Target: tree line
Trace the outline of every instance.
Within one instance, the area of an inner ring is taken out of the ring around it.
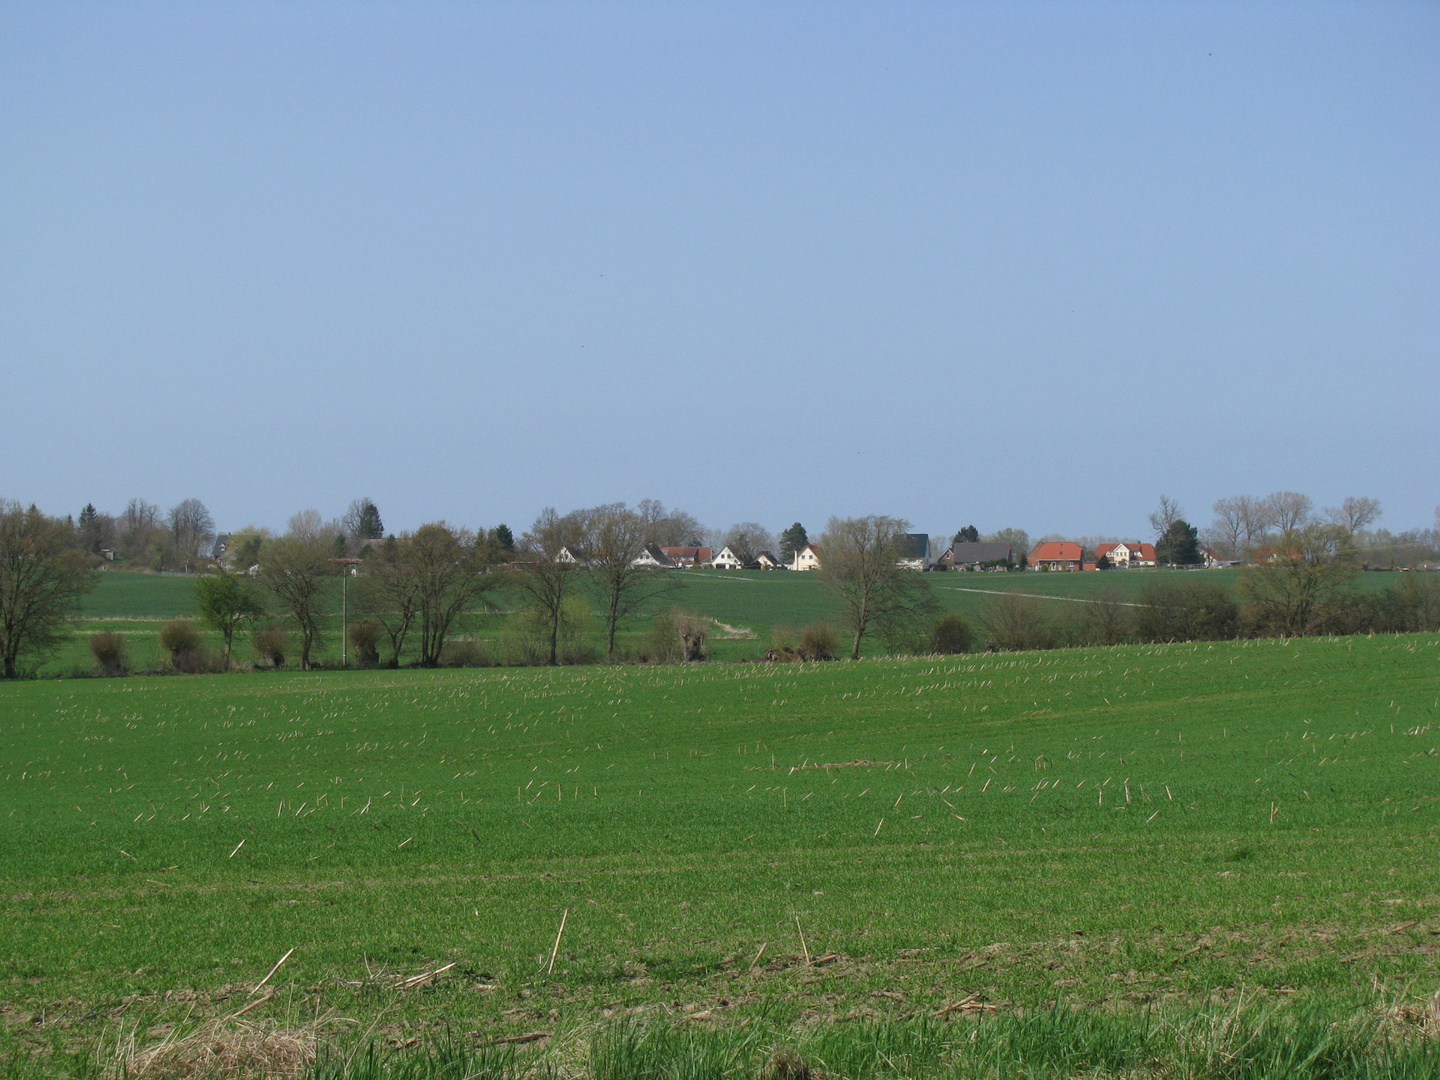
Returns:
[[[94,578],[97,545],[111,537],[149,537],[141,551],[158,551],[176,567],[207,567],[195,585],[198,614],[222,636],[226,668],[237,636],[248,631],[264,661],[279,666],[287,652],[278,616],[298,639],[298,667],[312,668],[324,619],[333,614],[333,578],[345,574],[347,610],[354,614],[345,643],[362,663],[398,665],[407,647],[421,667],[439,666],[457,627],[472,613],[493,609],[500,593],[522,598],[512,621],[528,662],[554,664],[586,658],[576,626],[595,616],[603,626],[604,658],[617,660],[619,626],[641,611],[662,608],[681,578],[637,564],[649,546],[696,546],[704,531],[692,516],[649,499],[632,508],[619,502],[560,514],[548,507],[518,539],[505,524],[478,531],[437,521],[398,535],[385,535],[378,508],[367,498],[355,500],[341,518],[328,521],[312,510],[295,515],[281,536],[254,528],[232,533],[224,567],[208,558],[214,525],[200,500],[185,500],[163,516],[133,499],[123,525],[86,507],[79,520],[50,518],[35,508],[0,502],[0,670],[9,679],[57,643]],[[835,627],[817,628],[797,654],[818,658],[844,651],[831,641],[842,630],[853,659],[869,636],[878,636],[890,652],[960,651],[982,641],[996,649],[1063,644],[1435,628],[1434,582],[1411,578],[1387,593],[1359,593],[1352,587],[1367,526],[1379,516],[1378,502],[1356,499],[1316,515],[1305,498],[1282,492],[1263,501],[1271,506],[1240,538],[1266,553],[1244,572],[1235,598],[1213,582],[1155,580],[1135,604],[1103,599],[1063,625],[1023,598],[997,597],[975,628],[940,611],[925,576],[899,569],[910,522],[882,515],[830,519],[818,543],[824,555],[819,577],[835,600]],[[694,659],[702,652],[703,620],[670,611],[651,653]],[[799,522],[776,538],[754,523],[740,523],[726,533],[736,554],[803,548],[810,536]],[[1197,540],[1180,507],[1164,497],[1151,522],[1159,539]],[[197,665],[198,645],[177,629],[167,646],[179,666]],[[96,655],[106,669],[115,667],[115,642],[102,642]],[[796,652],[783,645],[772,650],[779,658]]]

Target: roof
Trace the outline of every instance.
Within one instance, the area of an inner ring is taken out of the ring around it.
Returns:
[[[663,547],[659,549],[673,560],[704,562],[710,561],[712,554],[710,547]]]
[[[1029,562],[1033,564],[1038,562],[1063,561],[1082,562],[1082,550],[1079,543],[1067,541],[1048,541],[1038,545],[1029,555]]]
[[[899,540],[897,544],[897,554],[900,559],[924,559],[928,556],[929,535],[925,533],[905,533]]]
[[[1001,561],[1015,561],[1014,549],[1008,544],[992,542],[962,542],[952,545],[949,553],[954,563],[963,565]]]

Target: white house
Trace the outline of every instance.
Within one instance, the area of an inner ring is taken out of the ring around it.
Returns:
[[[729,546],[725,546],[708,564],[713,567],[723,569],[743,569],[744,563],[732,550]]]
[[[812,543],[807,545],[796,554],[791,568],[798,571],[817,570],[821,566],[818,546]]]
[[[762,570],[781,569],[785,568],[784,564],[779,561],[773,554],[767,551],[762,551],[757,557],[756,561]]]
[[[647,544],[641,555],[631,561],[631,565],[636,567],[659,568],[673,568],[675,564],[657,544]]]
[[[588,555],[582,551],[562,545],[555,559],[556,562],[577,565],[585,565],[588,561]]]

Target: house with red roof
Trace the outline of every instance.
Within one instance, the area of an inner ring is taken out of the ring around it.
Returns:
[[[1027,558],[1031,569],[1070,571],[1080,571],[1083,566],[1083,550],[1079,543],[1067,541],[1047,541],[1037,545]]]
[[[710,562],[712,558],[712,549],[703,545],[696,547],[663,547],[659,549],[671,562],[675,566],[681,568],[690,568],[698,565],[702,566]]]

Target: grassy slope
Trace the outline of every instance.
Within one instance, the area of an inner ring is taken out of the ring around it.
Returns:
[[[795,632],[809,623],[835,618],[836,606],[814,574],[741,572],[701,570],[675,575],[680,587],[654,607],[676,604],[707,614],[747,634],[734,638],[712,638],[711,651],[718,659],[750,659],[763,652],[774,628]],[[42,672],[53,674],[87,671],[93,665],[84,638],[99,629],[123,632],[131,643],[132,666],[142,669],[162,661],[155,639],[162,622],[175,617],[195,618],[194,577],[110,572],[97,575],[97,586],[85,599],[80,633],[45,663]],[[943,607],[976,619],[994,590],[1012,590],[1055,599],[1057,610],[1069,614],[1077,602],[1108,596],[1131,602],[1154,573],[1121,572],[1106,574],[938,574],[927,577]],[[503,615],[482,615],[471,619],[465,631],[497,651],[502,632]],[[318,654],[323,662],[339,662],[340,623],[338,616],[326,620],[326,635]],[[644,619],[636,618],[621,632],[625,648],[641,648],[645,632]],[[1218,570],[1206,576],[1232,586],[1238,573]],[[519,598],[501,594],[496,603],[502,612],[514,609]],[[869,650],[877,655],[881,645],[871,640]],[[337,587],[331,608],[340,609]],[[1368,575],[1391,581],[1395,575]],[[600,630],[597,620],[593,634],[598,642]],[[248,656],[248,648],[242,644],[239,655]],[[219,649],[217,634],[212,647]]]
[[[74,1037],[94,1037],[117,1004],[148,1020],[227,1011],[287,948],[286,1000],[410,1028],[434,1022],[517,1030],[623,1007],[674,1005],[851,1015],[927,1007],[976,991],[995,1001],[1196,1002],[1217,986],[1343,999],[1434,988],[1440,919],[1432,856],[1440,823],[1436,681],[1440,642],[1435,636],[1236,643],[807,666],[340,673],[0,684],[0,994],[10,1026],[43,1014]],[[372,977],[378,969],[408,973],[454,959],[458,967],[423,993],[395,996]],[[840,954],[824,968],[799,965],[798,917],[811,952]],[[552,978],[542,974],[563,910],[570,917]]]

